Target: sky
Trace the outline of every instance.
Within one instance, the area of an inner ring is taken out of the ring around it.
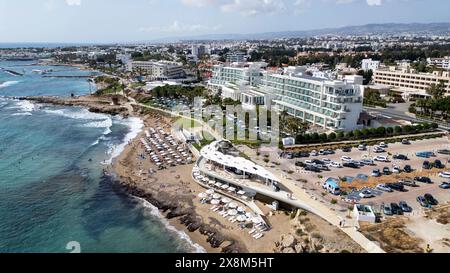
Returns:
[[[237,33],[241,34],[296,30],[305,30],[375,23],[450,22],[450,1],[446,0],[0,0],[0,42],[48,42],[57,43],[64,42],[71,43],[124,42],[147,41],[163,38],[215,34]]]

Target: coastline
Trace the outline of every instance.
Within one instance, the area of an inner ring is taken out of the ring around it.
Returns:
[[[19,99],[33,101],[38,103],[68,106],[79,106],[87,108],[92,112],[139,119],[135,128],[131,128],[122,145],[116,146],[116,153],[112,154],[110,162],[104,162],[104,175],[110,177],[113,183],[118,183],[131,198],[137,198],[143,200],[143,206],[153,211],[153,215],[159,217],[169,230],[175,231],[179,236],[190,244],[195,251],[211,253],[274,253],[337,252],[343,249],[348,249],[352,252],[365,252],[344,234],[332,227],[319,217],[311,214],[298,214],[295,218],[283,211],[274,212],[263,204],[256,201],[265,214],[271,227],[270,231],[261,240],[256,240],[244,230],[216,213],[212,212],[209,205],[202,204],[197,196],[206,189],[192,179],[192,169],[194,164],[182,165],[152,172],[157,168],[146,156],[146,152],[140,142],[140,137],[145,137],[144,130],[160,127],[170,133],[174,119],[167,114],[156,110],[143,108],[131,103],[129,99],[120,95],[111,95],[95,96],[90,95],[73,98],[35,97]],[[286,247],[283,242],[286,238],[294,243]],[[324,234],[319,239],[314,237],[317,233]],[[113,97],[119,101],[117,105],[112,103]],[[155,215],[154,210],[159,210],[159,214]]]

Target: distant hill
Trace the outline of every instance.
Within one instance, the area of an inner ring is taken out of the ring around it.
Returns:
[[[425,34],[423,33],[438,35],[445,34],[450,35],[450,23],[411,23],[407,24],[393,23],[388,23],[384,24],[370,24],[358,26],[351,26],[336,28],[331,28],[300,31],[291,31],[273,32],[249,34],[214,34],[194,36],[175,37],[171,37],[163,39],[159,39],[152,42],[165,42],[185,40],[246,40],[253,39],[257,40],[264,39],[295,38],[303,38],[315,36],[336,35],[362,35],[397,34]]]

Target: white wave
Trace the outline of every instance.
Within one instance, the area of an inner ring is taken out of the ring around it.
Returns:
[[[0,89],[3,88],[5,88],[19,83],[19,81],[5,81],[7,82],[0,83]]]
[[[62,116],[68,118],[80,120],[82,120],[103,121],[111,118],[107,115],[103,114],[93,113],[84,108],[79,108],[79,110],[74,111],[71,109],[61,109],[55,110],[45,109],[44,112],[48,114],[52,114]]]
[[[32,113],[30,112],[24,112],[22,113],[17,113],[10,115],[13,116],[32,116]]]
[[[36,109],[36,105],[29,101],[23,100],[10,100],[13,101],[15,104],[9,107],[6,108],[9,109],[18,110],[21,112],[29,113],[35,110]]]
[[[118,145],[114,146],[110,146],[109,150],[108,152],[111,156],[109,160],[105,161],[106,164],[111,164],[114,158],[118,157],[123,151],[130,141],[137,137],[140,132],[141,132],[144,125],[143,121],[138,118],[132,117],[130,118],[124,119],[116,118],[121,122],[119,123],[125,124],[129,126],[129,130],[128,134],[126,134],[122,143]]]
[[[189,236],[183,231],[178,230],[173,226],[172,226],[166,218],[162,215],[158,209],[150,203],[144,199],[138,197],[134,197],[137,199],[141,201],[143,206],[148,209],[149,213],[153,216],[158,218],[167,230],[171,231],[177,234],[178,237],[186,242],[193,248],[195,253],[206,253],[206,251],[203,247],[198,244],[193,242]]]

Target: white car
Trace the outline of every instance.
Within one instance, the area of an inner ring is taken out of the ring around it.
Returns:
[[[333,162],[330,160],[331,159],[325,158],[320,161],[324,162],[322,163],[329,164]]]
[[[343,156],[342,158],[341,156],[341,160],[344,162],[352,162],[353,160],[353,159],[347,156]]]
[[[377,156],[372,160],[376,161],[381,162],[389,162],[388,158],[385,156]]]
[[[387,148],[388,146],[386,143],[382,142],[378,145],[380,148]]]
[[[327,166],[334,168],[343,168],[342,164],[338,162],[332,162]]]
[[[363,198],[371,198],[376,196],[372,193],[372,192],[368,190],[365,190],[360,193],[359,194],[360,197]]]
[[[317,151],[315,150],[313,150],[310,155],[311,156],[318,156],[319,155]]]
[[[443,178],[450,179],[450,172],[442,172],[438,175]]]
[[[394,166],[393,169],[393,173],[396,174],[400,174],[401,172],[401,168],[397,166]]]
[[[373,152],[378,153],[382,153],[386,151],[381,147],[376,146],[373,148]]]
[[[393,190],[391,188],[384,184],[380,184],[375,187],[379,190],[387,192],[393,192]]]

